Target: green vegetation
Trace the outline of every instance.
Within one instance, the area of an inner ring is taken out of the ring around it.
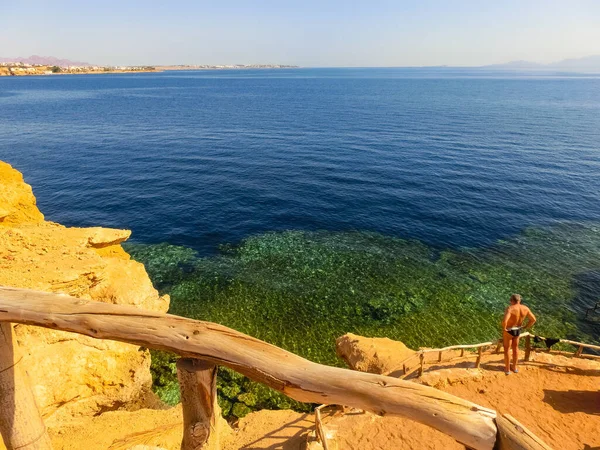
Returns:
[[[130,245],[126,247],[134,258],[144,263],[157,289],[172,296],[171,313],[220,323],[287,349],[314,361],[332,365],[341,365],[334,352],[335,338],[349,331],[366,336],[383,336],[402,341],[411,348],[481,342],[499,336],[499,320],[511,293],[518,292],[538,316],[537,334],[553,337],[569,337],[591,342],[598,338],[598,329],[582,320],[584,307],[593,301],[600,291],[600,228],[593,226],[560,225],[550,228],[527,229],[523,234],[488,249],[438,251],[419,242],[392,238],[373,233],[283,232],[250,237],[237,247],[225,246],[217,257],[198,258],[191,249],[167,245]],[[293,407],[300,410],[308,408],[226,369],[220,369],[218,390],[224,416],[242,416],[253,409]],[[176,402],[178,398],[173,357],[155,352],[153,360],[155,390],[167,401]]]
[[[62,72],[62,68],[58,66],[52,66],[50,69],[52,73],[58,73]]]

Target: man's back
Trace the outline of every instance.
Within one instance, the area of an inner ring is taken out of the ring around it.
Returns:
[[[506,311],[509,316],[507,326],[507,328],[518,327],[522,326],[524,319],[530,314],[530,310],[527,306],[520,304],[509,305]]]
[[[513,372],[518,373],[518,351],[519,339],[525,319],[527,319],[527,324],[525,328],[530,328],[536,323],[536,318],[527,306],[521,304],[521,296],[518,294],[513,294],[510,299],[510,305],[506,308],[503,320],[502,319],[503,335],[505,374],[510,375],[510,358],[509,351],[512,347]]]

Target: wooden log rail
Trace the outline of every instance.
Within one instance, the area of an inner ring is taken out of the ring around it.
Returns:
[[[503,344],[501,339],[498,341],[474,344],[454,345],[442,348],[430,349],[424,349],[417,351],[413,354],[400,362],[398,367],[386,373],[388,375],[401,369],[403,373],[400,379],[405,378],[417,369],[409,370],[408,363],[414,359],[419,358],[420,362],[418,367],[419,373],[419,377],[422,375],[425,369],[425,355],[429,354],[438,353],[437,363],[441,363],[443,359],[443,354],[450,351],[461,350],[460,358],[465,357],[465,350],[476,349],[477,351],[476,357],[475,368],[479,368],[482,356],[486,348]],[[531,336],[529,332],[525,332],[520,336],[529,338]]]
[[[420,378],[425,370],[425,355],[436,353],[438,354],[437,363],[441,363],[443,359],[443,353],[450,351],[461,350],[460,358],[465,357],[465,349],[477,349],[478,353],[469,356],[476,356],[474,368],[479,368],[482,356],[486,348],[496,345],[496,354],[502,346],[502,339],[495,342],[488,342],[476,344],[456,345],[434,349],[424,349],[417,351],[413,354],[400,362],[398,367],[386,372],[385,376],[402,370],[402,374],[398,379],[405,379],[417,369]],[[559,342],[569,344],[577,347],[576,352],[552,351],[552,354],[568,356],[587,359],[600,359],[600,355],[584,354],[583,350],[587,348],[596,351],[600,351],[600,346],[596,345],[583,343],[566,339],[560,339]],[[525,348],[524,361],[530,361],[531,352],[545,351],[532,346],[532,338],[536,337],[545,340],[546,338],[540,336],[536,336],[528,332],[521,333],[521,337],[525,339]],[[410,368],[408,363],[419,357],[419,364]]]
[[[600,346],[596,345],[579,342],[566,339],[561,339],[557,342],[569,344],[578,348],[575,352],[570,352],[547,349],[548,352],[554,354],[567,356],[571,356],[579,358],[590,359],[600,359],[600,355],[584,354],[583,351],[586,348],[591,350],[600,351]],[[531,348],[530,346],[530,351],[536,351],[534,352],[545,351],[538,348]],[[536,336],[545,342],[546,338],[540,336]],[[529,360],[527,357],[524,359]]]
[[[302,402],[345,405],[373,412],[380,415],[396,415],[405,417],[435,428],[472,449],[491,450],[497,442],[501,443],[502,421],[496,422],[497,412],[430,387],[390,377],[316,364],[275,346],[214,323],[198,321],[172,315],[145,311],[132,306],[115,305],[79,299],[63,295],[0,287],[0,322],[12,322],[77,333],[100,339],[109,339],[176,353],[185,358],[203,361],[195,365],[184,361],[178,366],[186,372],[180,374],[184,401],[189,404],[191,395],[197,402],[201,398],[205,409],[200,411],[194,406],[184,405],[186,433],[189,445],[182,449],[203,448],[202,438],[211,427],[208,411],[214,396],[214,367],[208,363],[226,366],[236,371]],[[17,417],[11,409],[0,411],[3,416],[14,421]],[[18,448],[9,441],[7,447],[11,450]]]

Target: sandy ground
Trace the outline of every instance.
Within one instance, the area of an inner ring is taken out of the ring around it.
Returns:
[[[308,434],[314,429],[314,415],[297,413],[289,410],[283,411],[262,411],[248,416],[240,421],[239,425],[229,439],[224,440],[223,450],[251,449],[255,450],[264,449],[274,449],[291,450],[304,449]]]
[[[600,448],[600,362],[539,354],[534,362],[522,364],[518,374],[504,375],[501,355],[484,356],[481,371],[472,369],[473,361],[456,364],[442,364],[425,375],[428,382],[443,390],[481,405],[495,409],[500,413],[509,413],[555,450],[586,449],[590,450]],[[330,417],[326,426],[335,437],[338,449],[400,449],[455,449],[464,448],[442,433],[406,419],[355,413],[341,417]]]
[[[521,366],[520,373],[507,376],[502,373],[502,365],[499,358],[492,358],[484,367],[497,375],[484,377],[482,381],[475,383],[458,383],[444,388],[450,393],[513,416],[553,448],[560,450],[600,448],[600,363],[557,356],[548,357],[544,354],[536,355],[536,362]],[[543,364],[544,361],[552,361],[552,364]]]
[[[600,362],[545,355],[536,355],[536,361],[521,366],[520,373],[507,376],[503,374],[501,355],[484,356],[481,370],[472,369],[473,362],[442,364],[426,373],[425,381],[453,394],[513,416],[556,450],[584,449],[591,450],[600,448]],[[49,429],[55,449],[116,450],[129,450],[140,444],[172,450],[179,449],[182,430],[180,407],[165,411],[143,410],[132,413],[115,411],[92,418],[80,419],[58,429]],[[412,421],[396,417],[380,417],[364,412],[352,410],[343,415],[340,410],[325,412],[324,423],[331,450],[359,450],[460,449],[464,447],[437,431]],[[296,413],[292,411],[262,411],[250,415],[240,421],[232,432],[223,435],[221,442],[223,450],[251,449],[256,450],[303,450],[314,429],[314,415]]]

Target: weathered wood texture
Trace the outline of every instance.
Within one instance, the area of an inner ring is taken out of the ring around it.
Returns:
[[[569,344],[580,347],[579,346],[600,351],[600,346],[590,344],[580,343],[582,342],[573,341],[565,339],[560,339],[560,342]]]
[[[277,347],[217,324],[192,320],[176,316],[141,310],[135,307],[94,302],[60,295],[0,287],[0,321],[9,321],[74,332],[101,339],[110,339],[173,352],[187,358],[200,359],[227,366],[255,380],[265,384],[299,401],[307,402],[346,405],[377,413],[403,416],[435,428],[473,449],[492,449],[496,440],[495,411],[486,408],[430,387],[389,377],[316,364]]]
[[[529,334],[527,337],[526,335],[525,347],[525,351],[524,360],[528,362],[529,360],[530,362],[531,347],[532,349],[531,342],[531,337]]]
[[[471,349],[469,348],[477,349],[483,347],[493,346],[496,343],[492,342],[487,342],[483,343],[475,344],[455,345],[446,347],[438,349],[426,349],[419,351],[425,354],[429,353],[438,352],[443,352],[451,350],[466,349]]]
[[[496,423],[498,427],[498,450],[553,450],[534,434],[510,415],[506,414],[496,418]]]
[[[183,358],[177,361],[177,372],[181,395],[184,425],[184,430],[181,450],[197,450],[208,448],[208,440],[212,431],[215,430],[215,420],[216,384],[217,366],[212,363],[195,359]]]
[[[322,423],[321,412],[321,408],[326,405],[321,405],[315,409],[315,424],[316,436],[323,448],[323,450],[329,450],[329,446],[327,440],[327,436]]]
[[[21,363],[21,357],[11,324],[7,322],[0,322],[0,432],[7,450],[47,450],[52,448],[51,443],[30,386],[27,373]]]
[[[478,355],[475,364],[475,368],[480,368],[481,361],[483,353],[483,347],[479,347],[478,350]]]

